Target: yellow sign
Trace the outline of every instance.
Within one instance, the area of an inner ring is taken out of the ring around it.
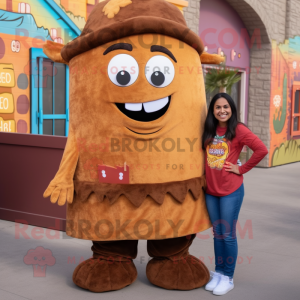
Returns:
[[[16,132],[16,129],[15,120],[2,120],[4,119],[0,117],[0,132]]]
[[[0,94],[0,113],[13,113],[14,111],[14,106],[13,95],[9,93],[4,93]]]
[[[14,87],[15,85],[15,83],[14,68],[12,64],[0,64],[0,87]]]

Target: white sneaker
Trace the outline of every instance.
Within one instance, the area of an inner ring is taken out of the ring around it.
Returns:
[[[213,294],[216,295],[224,295],[234,288],[234,286],[233,279],[231,279],[227,276],[223,275],[221,275],[221,278],[218,284],[213,290]]]
[[[210,275],[212,279],[206,284],[205,289],[205,290],[209,291],[213,291],[215,289],[219,282],[221,278],[221,274],[216,272],[210,271]]]

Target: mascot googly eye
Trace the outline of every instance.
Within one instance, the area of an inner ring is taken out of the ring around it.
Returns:
[[[137,61],[131,56],[127,54],[120,54],[115,56],[110,60],[107,71],[110,79],[115,85],[122,87],[126,87],[131,85],[137,80],[139,73],[139,67]]]
[[[175,74],[175,70],[174,66],[172,62],[169,58],[166,57],[161,55],[159,55],[152,57],[147,63],[145,69],[145,75],[147,79],[147,80],[151,85],[155,87],[162,88],[167,86],[173,81]]]

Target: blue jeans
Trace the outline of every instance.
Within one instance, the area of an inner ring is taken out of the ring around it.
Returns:
[[[238,249],[236,233],[236,224],[244,196],[244,185],[242,184],[236,191],[226,196],[219,197],[206,194],[206,203],[210,219],[213,225],[214,241],[215,259],[216,271],[230,277],[233,277],[238,253]]]

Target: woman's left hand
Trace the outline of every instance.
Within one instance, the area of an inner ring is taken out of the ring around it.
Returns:
[[[239,166],[237,165],[235,165],[229,162],[225,162],[225,171],[234,173],[240,175],[239,168]]]

